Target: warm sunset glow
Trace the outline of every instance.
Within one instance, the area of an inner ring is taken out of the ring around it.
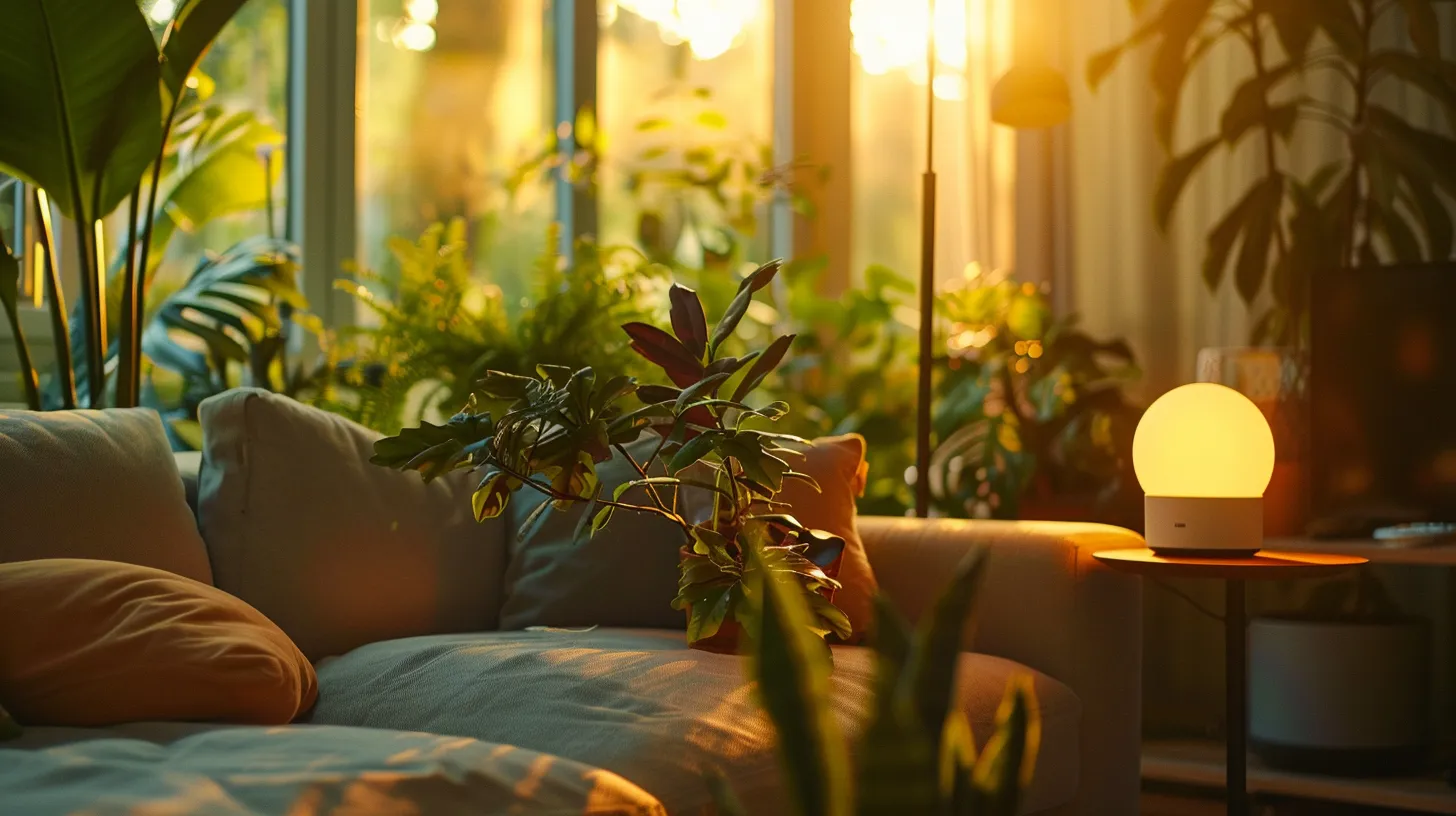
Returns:
[[[670,45],[687,44],[695,59],[708,61],[725,54],[758,14],[760,3],[756,0],[607,0],[601,11],[602,18],[609,22],[616,19],[619,9],[633,13],[657,25],[664,42]]]
[[[1272,433],[1265,417],[1251,400],[1229,387],[1210,383],[1193,383],[1169,391],[1150,406],[1139,423],[1134,437],[1133,456],[1136,474],[1147,496],[1190,498],[1261,498],[1273,473],[1275,453]]]
[[[851,7],[851,29],[854,50],[866,72],[872,75],[882,75],[896,70],[905,71],[914,83],[923,86],[926,81],[928,3],[923,0],[853,0]],[[965,75],[969,60],[969,48],[987,45],[986,20],[999,15],[992,14],[1002,0],[972,0],[969,5],[975,7],[968,13],[968,0],[942,0],[935,4],[934,33],[937,64],[934,91],[937,97],[950,100],[965,99]]]

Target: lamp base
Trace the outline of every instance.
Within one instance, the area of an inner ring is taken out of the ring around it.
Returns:
[[[1159,554],[1192,557],[1248,557],[1260,550],[1263,543],[1262,498],[1198,498],[1147,496],[1145,500],[1145,538],[1150,549]]]
[[[1168,547],[1160,548],[1148,547],[1154,554],[1163,557],[1224,559],[1252,558],[1260,549],[1235,549],[1219,548],[1201,549]]]

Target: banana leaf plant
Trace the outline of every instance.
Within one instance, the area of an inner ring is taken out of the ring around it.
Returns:
[[[670,520],[682,531],[681,579],[674,607],[688,611],[688,643],[696,644],[718,635],[730,623],[741,627],[749,613],[749,585],[765,574],[794,585],[810,611],[803,625],[817,636],[851,636],[848,618],[825,597],[839,584],[824,571],[843,548],[842,540],[799,524],[774,498],[787,479],[813,480],[793,470],[786,457],[806,440],[763,429],[789,411],[782,401],[754,408],[746,400],[785,357],[794,335],[779,336],[767,348],[738,356],[724,356],[719,349],[734,332],[757,291],[768,285],[780,267],[776,261],[758,268],[740,282],[736,296],[711,329],[695,291],[675,284],[670,290],[672,333],[640,321],[622,326],[636,352],[660,369],[671,384],[638,384],[634,377],[542,365],[534,377],[489,371],[477,387],[480,398],[509,406],[498,416],[478,408],[476,398],[444,425],[423,424],[377,442],[372,462],[396,469],[418,471],[426,481],[457,469],[473,469],[482,475],[471,501],[478,520],[500,516],[514,491],[525,486],[551,497],[536,511],[581,509],[576,534],[593,536],[618,512],[650,513]],[[615,455],[630,463],[638,476],[606,493],[595,468]],[[658,434],[653,451],[639,462],[627,447],[649,431]]]
[[[54,234],[48,223],[51,205],[73,223],[77,252],[82,320],[77,328],[78,344],[69,331],[56,333],[57,348],[64,346],[58,366],[75,354],[84,361],[85,397],[92,408],[105,404],[108,342],[105,271],[100,221],[129,199],[126,246],[140,249],[127,252],[119,287],[117,405],[137,405],[140,386],[140,339],[147,266],[166,144],[188,89],[187,80],[203,53],[246,0],[182,0],[158,44],[136,0],[18,0],[8,5],[5,25],[0,27],[0,111],[0,168],[37,188],[37,213],[45,224],[42,246],[49,277],[57,274]],[[77,407],[77,389],[61,387],[62,407]],[[52,297],[53,328],[64,323],[64,304]]]
[[[960,564],[939,599],[917,626],[911,626],[882,595],[877,597],[875,627],[870,639],[876,667],[868,724],[857,750],[852,752],[833,715],[829,663],[823,641],[812,634],[812,609],[790,583],[768,579],[761,569],[753,585],[749,673],[758,686],[762,703],[778,734],[778,750],[794,812],[804,816],[1015,816],[1021,795],[1033,777],[1040,739],[1040,724],[1030,677],[1013,678],[1007,685],[993,734],[978,754],[966,713],[956,704],[958,656],[985,564],[984,552],[977,548]],[[722,816],[747,816],[721,774],[710,768],[707,777]],[[749,549],[750,564],[761,560],[761,550]]]

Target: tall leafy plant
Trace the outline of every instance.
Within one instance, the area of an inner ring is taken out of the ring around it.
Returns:
[[[1129,467],[1131,437],[1139,412],[1124,390],[1140,373],[1125,341],[1095,339],[1077,327],[1075,315],[1055,317],[1046,292],[995,271],[947,288],[937,296],[934,425],[938,440],[928,476],[936,510],[949,516],[1019,518],[1023,501],[1066,504],[1071,511],[1106,521],[1119,521],[1132,483]],[[819,293],[819,263],[794,262],[786,270],[780,307],[801,329],[800,350],[769,386],[799,401],[804,407],[784,420],[790,431],[806,436],[857,432],[865,437],[873,466],[859,510],[870,514],[903,515],[914,497],[904,474],[914,463],[914,440],[904,424],[915,408],[916,327],[902,318],[913,302],[914,287],[907,278],[883,266],[867,268],[863,285],[831,298]]]
[[[1456,138],[1415,125],[1386,101],[1395,89],[1431,99],[1450,122],[1456,122],[1456,63],[1442,56],[1435,0],[1129,0],[1135,13],[1147,12],[1146,21],[1123,41],[1091,58],[1087,66],[1088,81],[1095,89],[1133,47],[1146,42],[1153,46],[1150,80],[1157,101],[1153,124],[1159,143],[1168,151],[1153,201],[1154,221],[1163,230],[1191,178],[1216,155],[1227,155],[1247,139],[1257,140],[1264,171],[1207,233],[1202,273],[1209,288],[1218,288],[1231,265],[1234,285],[1245,302],[1252,302],[1267,286],[1275,306],[1258,320],[1255,338],[1292,344],[1303,337],[1310,275],[1323,268],[1451,258],[1455,228],[1444,197],[1456,196]],[[1247,75],[1221,108],[1217,130],[1188,145],[1174,137],[1182,93],[1192,72],[1226,44],[1248,52]],[[1341,154],[1306,173],[1297,172],[1291,145],[1307,128],[1334,129]],[[1405,16],[1405,43],[1396,46],[1382,41],[1380,21],[1390,13]],[[1335,90],[1322,94],[1312,78],[1333,75]]]
[[[101,406],[106,390],[106,290],[99,222],[130,198],[127,245],[141,248],[126,255],[120,296],[118,405],[136,405],[140,380],[140,339],[145,289],[145,274],[153,219],[139,214],[154,212],[167,139],[184,99],[187,78],[207,47],[245,0],[184,0],[157,43],[136,0],[18,0],[7,8],[6,24],[0,28],[0,120],[0,167],[46,193],[38,202],[44,220],[51,204],[74,224],[83,317],[85,391],[92,406]],[[42,246],[52,275],[58,267],[52,232]],[[74,389],[62,389],[65,408],[76,405]],[[57,334],[56,343],[72,351],[69,333]],[[52,312],[64,307],[55,297]],[[143,184],[150,166],[150,185]]]
[[[806,440],[761,428],[789,411],[782,401],[754,408],[746,401],[785,357],[794,335],[779,336],[765,348],[730,357],[721,350],[742,319],[755,293],[768,285],[779,269],[777,261],[760,267],[741,281],[736,297],[712,327],[694,291],[677,285],[670,291],[672,333],[640,321],[621,326],[635,351],[660,369],[671,384],[640,385],[629,375],[599,376],[594,369],[541,365],[532,377],[489,371],[477,387],[482,397],[506,406],[504,412],[480,410],[474,399],[445,425],[424,424],[376,442],[374,462],[393,468],[419,471],[426,480],[463,467],[483,474],[471,501],[478,520],[501,515],[514,491],[525,486],[548,496],[536,513],[584,506],[577,527],[578,535],[593,535],[619,511],[653,514],[670,520],[682,530],[681,580],[675,606],[688,611],[688,643],[705,641],[747,620],[754,580],[788,581],[811,611],[802,624],[819,635],[850,635],[848,619],[824,596],[839,585],[823,571],[843,550],[843,540],[804,527],[773,500],[787,479],[813,480],[793,470],[786,456]],[[638,477],[605,494],[595,468],[615,454],[632,465]],[[626,447],[650,429],[659,437],[650,455],[639,459]],[[706,519],[688,510],[703,495]],[[642,406],[630,409],[625,400],[635,396]],[[642,491],[640,500],[627,495],[634,487]]]
[[[531,291],[520,311],[511,314],[503,291],[473,268],[463,219],[428,227],[417,239],[391,238],[387,245],[399,271],[384,274],[361,268],[335,286],[353,295],[373,319],[339,329],[330,345],[330,376],[316,396],[316,403],[387,434],[464,404],[487,370],[530,376],[541,363],[576,369],[586,366],[638,376],[650,374],[650,366],[630,349],[631,340],[618,327],[625,322],[650,322],[658,311],[648,299],[665,288],[670,273],[630,247],[606,247],[579,240],[570,259],[560,256],[555,231],[546,237],[546,249],[531,268]]]
[[[778,750],[793,811],[804,816],[944,816],[1014,816],[1022,793],[1033,777],[1040,739],[1040,725],[1030,678],[1020,677],[1009,682],[997,716],[996,731],[978,755],[967,718],[956,702],[958,656],[984,566],[984,553],[977,549],[964,560],[919,626],[911,626],[882,595],[876,598],[876,627],[871,637],[876,667],[869,721],[857,751],[851,752],[833,717],[829,665],[822,642],[811,633],[811,610],[791,585],[763,578],[756,579],[750,669],[765,709],[778,731]],[[710,779],[721,814],[746,816],[723,777],[710,771]]]

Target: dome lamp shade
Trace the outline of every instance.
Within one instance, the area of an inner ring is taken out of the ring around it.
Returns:
[[[1012,66],[992,87],[991,116],[996,123],[1019,129],[1046,128],[1061,124],[1069,119],[1071,112],[1071,98],[1068,84],[1060,72],[1046,65],[1029,64]]]
[[[1133,442],[1133,458],[1136,474],[1145,494],[1145,535],[1149,548],[1163,554],[1236,556],[1253,554],[1261,548],[1263,535],[1263,495],[1272,475],[1275,458],[1273,436],[1265,416],[1253,402],[1234,389],[1211,383],[1193,383],[1173,389],[1155,401],[1140,420]]]

